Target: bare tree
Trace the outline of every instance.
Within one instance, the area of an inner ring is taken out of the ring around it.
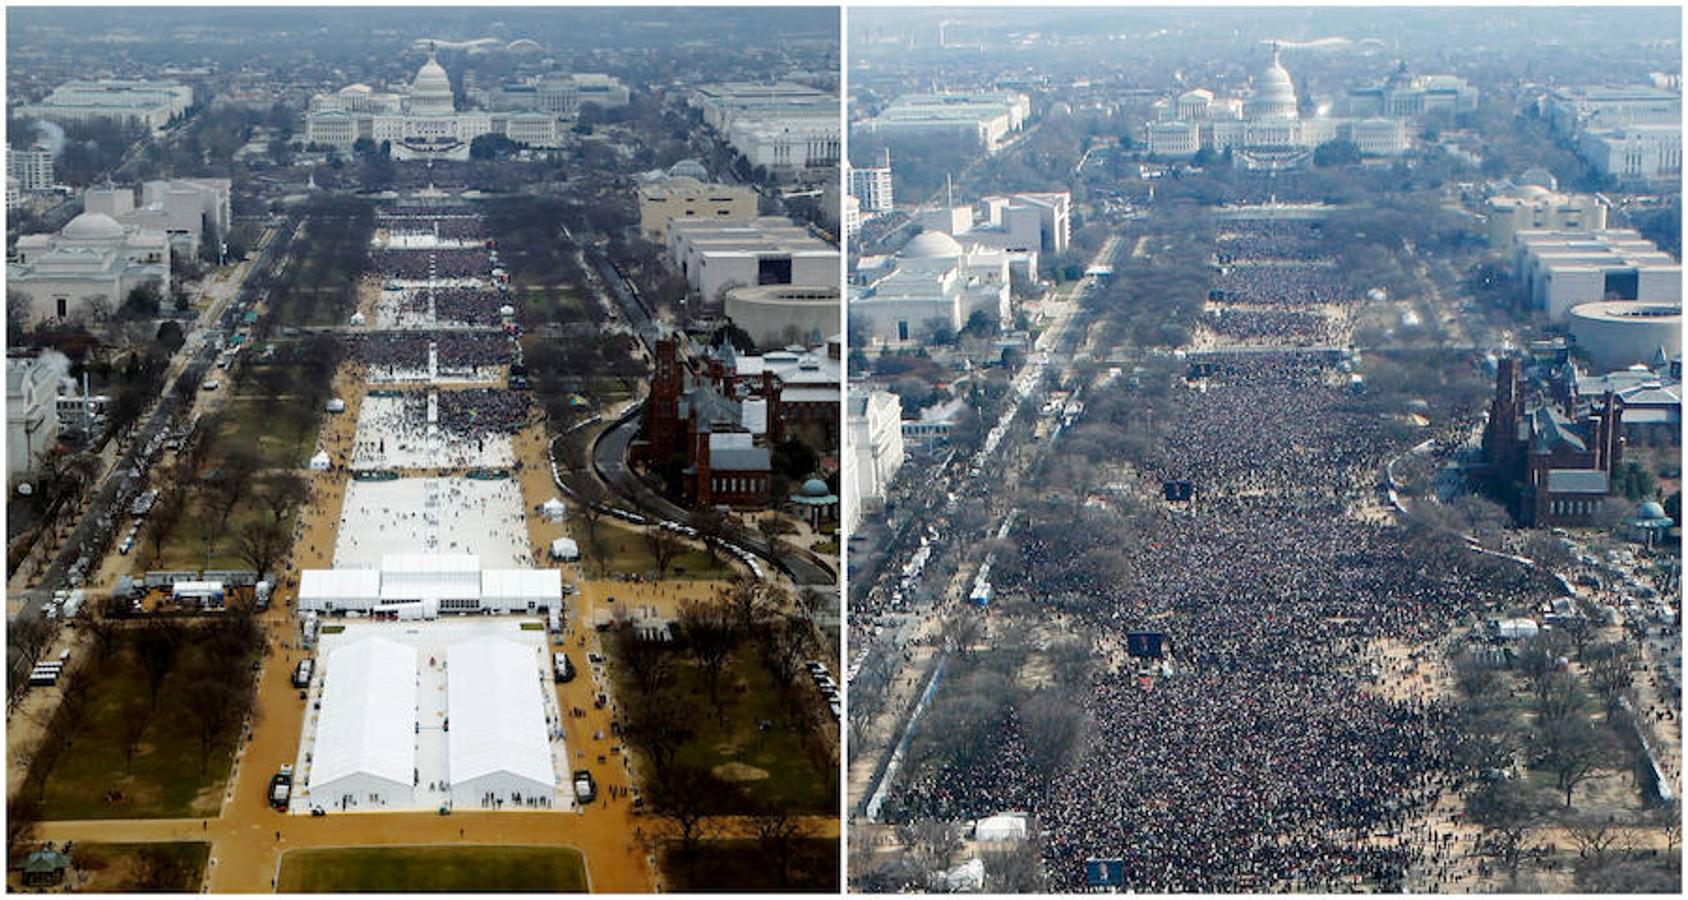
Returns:
[[[682,601],[680,608],[680,619],[689,650],[702,671],[712,704],[720,713],[719,688],[720,677],[738,642],[740,635],[725,604],[715,600],[688,600]]]
[[[1547,822],[1547,804],[1523,781],[1498,780],[1487,783],[1468,799],[1467,808],[1468,815],[1483,828],[1485,848],[1505,865],[1511,879],[1516,883],[1519,867],[1525,855],[1525,842],[1530,831]]]
[[[674,822],[679,831],[682,855],[689,860],[694,857],[706,817],[718,809],[730,793],[729,786],[706,769],[690,765],[673,765],[659,772],[652,797],[653,805],[658,811]]]
[[[119,735],[125,759],[125,772],[132,771],[133,758],[150,723],[152,709],[147,703],[132,695],[121,708],[118,723]]]
[[[683,546],[675,535],[666,529],[654,526],[647,526],[645,533],[646,538],[657,566],[659,577],[665,577],[670,566],[683,550]]]
[[[200,746],[200,773],[206,772],[213,749],[227,737],[232,729],[239,724],[245,707],[238,686],[224,679],[208,677],[197,681],[189,687],[187,694],[188,707]]]
[[[285,553],[290,543],[291,535],[281,522],[273,519],[256,519],[249,522],[241,529],[238,540],[241,558],[262,576],[270,571],[273,566]]]
[[[148,686],[150,705],[155,709],[161,686],[172,670],[186,637],[184,628],[173,619],[158,618],[149,623],[135,638],[135,652]]]
[[[693,732],[685,724],[689,719],[690,710],[687,702],[672,691],[662,690],[646,695],[637,695],[626,699],[626,733],[630,741],[646,753],[659,775],[673,765],[676,753]]]
[[[800,823],[785,806],[771,803],[751,819],[758,846],[775,874],[776,887],[783,890],[789,886],[790,878],[791,858],[795,844],[801,833]]]

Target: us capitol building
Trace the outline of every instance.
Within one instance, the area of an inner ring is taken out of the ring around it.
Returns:
[[[499,134],[512,141],[534,147],[557,147],[562,131],[556,114],[537,110],[498,112],[479,110],[457,111],[448,74],[431,53],[405,93],[377,92],[366,84],[352,84],[333,94],[319,94],[312,98],[306,118],[306,141],[349,153],[357,139],[368,138],[378,145],[388,141],[394,160],[468,160],[471,140],[485,134]]]
[[[1401,119],[1378,116],[1364,118],[1300,117],[1294,83],[1280,61],[1275,45],[1270,63],[1253,81],[1253,90],[1244,98],[1219,98],[1209,89],[1193,89],[1173,99],[1163,99],[1155,104],[1157,118],[1145,127],[1150,154],[1167,157],[1187,157],[1206,149],[1216,152],[1233,151],[1240,165],[1251,168],[1280,168],[1302,164],[1320,144],[1339,139],[1353,141],[1363,156],[1396,156],[1408,150],[1407,126]]]

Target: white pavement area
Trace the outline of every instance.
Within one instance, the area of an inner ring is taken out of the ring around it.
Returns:
[[[321,633],[317,649],[319,664],[308,692],[307,708],[294,775],[295,790],[288,810],[295,814],[308,814],[312,806],[308,788],[322,690],[327,673],[325,668],[335,650],[372,636],[415,649],[419,680],[416,699],[415,794],[410,806],[391,805],[370,811],[408,811],[437,809],[450,804],[448,679],[446,663],[450,646],[491,637],[510,641],[532,651],[533,677],[541,682],[541,696],[557,790],[548,799],[550,809],[573,808],[570,768],[561,715],[552,683],[551,651],[542,618],[503,616],[471,616],[427,621],[387,622],[329,619],[329,627],[342,626],[343,631]],[[338,813],[337,800],[323,808],[330,813]],[[506,803],[504,809],[521,809]]]
[[[515,457],[512,437],[501,433],[490,433],[471,438],[446,431],[437,425],[437,393],[414,391],[399,397],[369,395],[360,407],[352,459],[352,469],[493,468],[506,468],[513,465]]]
[[[379,249],[406,250],[469,249],[481,246],[481,241],[465,238],[441,238],[431,233],[378,231],[372,239],[372,246]]]
[[[531,568],[535,561],[528,543],[520,485],[515,479],[489,480],[451,477],[443,478],[402,478],[385,481],[351,480],[345,493],[334,558],[334,569],[379,568],[383,557],[389,554],[476,554],[485,568]]]

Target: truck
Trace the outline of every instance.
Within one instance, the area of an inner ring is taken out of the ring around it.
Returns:
[[[292,769],[291,765],[284,765],[271,779],[269,785],[269,801],[272,807],[280,811],[286,811],[291,795]]]
[[[576,673],[571,661],[565,652],[555,652],[554,657],[554,679],[556,683],[565,683],[573,680]]]
[[[292,683],[294,687],[302,689],[309,687],[314,670],[314,659],[306,658],[299,662],[292,675]]]
[[[573,782],[576,798],[579,803],[586,804],[594,801],[596,794],[595,781],[589,770],[581,769],[573,772]]]

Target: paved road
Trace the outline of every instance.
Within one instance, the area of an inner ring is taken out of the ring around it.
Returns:
[[[692,517],[689,512],[656,493],[632,472],[626,461],[630,444],[639,430],[640,422],[636,407],[631,413],[601,434],[593,448],[593,467],[600,480],[614,493],[643,514],[682,525],[688,525]],[[807,555],[796,551],[776,552],[764,541],[745,535],[736,535],[732,542],[767,560],[790,576],[794,583],[803,586],[830,586],[837,583],[837,573],[821,565]]]

